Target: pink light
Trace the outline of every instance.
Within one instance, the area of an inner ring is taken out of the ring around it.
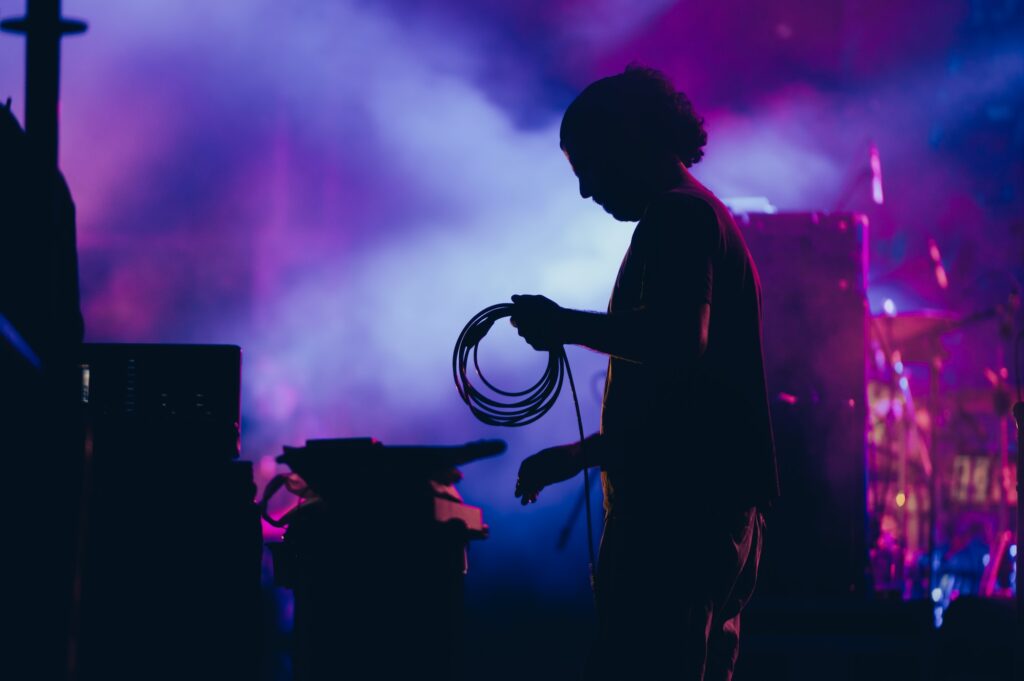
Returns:
[[[872,176],[872,199],[876,205],[883,205],[884,199],[882,181],[880,155],[877,146],[872,144],[870,150],[870,164]]]
[[[778,397],[781,401],[791,405],[795,405],[798,401],[798,398],[794,395],[783,392],[778,393]]]
[[[948,277],[941,258],[941,253],[934,239],[930,238],[928,242],[929,255],[935,266],[935,274],[938,285],[943,289],[947,289],[949,285]]]

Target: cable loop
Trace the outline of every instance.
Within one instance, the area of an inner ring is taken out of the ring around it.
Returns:
[[[538,381],[524,390],[512,391],[499,388],[486,378],[479,364],[479,343],[496,321],[511,316],[514,304],[506,303],[488,307],[475,315],[464,328],[457,341],[453,355],[453,376],[460,396],[479,420],[489,425],[509,427],[525,426],[536,421],[549,411],[557,400],[563,383],[567,362],[564,350],[561,346],[549,352],[548,362],[544,372]],[[468,368],[471,363],[478,380],[490,393],[484,392],[472,382]],[[501,398],[520,398],[510,400]]]
[[[591,583],[593,589],[595,557],[590,499],[590,482],[581,412],[573,377],[564,348],[560,346],[549,351],[547,366],[538,381],[522,391],[509,391],[497,387],[486,378],[479,364],[478,350],[480,342],[498,320],[511,316],[514,307],[513,303],[501,303],[489,307],[477,313],[464,327],[455,345],[452,363],[454,381],[460,396],[478,420],[491,426],[518,427],[533,423],[546,414],[556,402],[564,381],[567,376],[574,402],[580,441],[583,452],[584,499],[586,510],[587,540]],[[477,378],[493,395],[488,394],[475,386],[470,379],[470,354]]]

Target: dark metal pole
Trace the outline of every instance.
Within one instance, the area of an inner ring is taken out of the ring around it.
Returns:
[[[60,40],[64,35],[82,33],[88,28],[84,22],[66,19],[61,16],[61,0],[27,0],[27,11],[25,17],[0,22],[0,29],[8,32],[25,34],[26,39],[25,120],[26,133],[39,161],[49,168],[56,168],[58,163],[59,70],[60,66]]]
[[[39,242],[44,250],[48,293],[40,319],[47,331],[44,337],[45,346],[38,348],[45,366],[49,361],[55,364],[53,373],[61,374],[61,364],[65,363],[75,334],[75,322],[68,320],[70,303],[77,307],[77,286],[77,270],[73,288],[69,284],[69,256],[76,251],[74,230],[61,230],[57,204],[58,170],[60,42],[64,35],[83,33],[88,26],[83,22],[61,17],[61,0],[27,0],[26,17],[0,21],[0,30],[26,35],[25,129],[31,157],[37,216],[41,221]]]

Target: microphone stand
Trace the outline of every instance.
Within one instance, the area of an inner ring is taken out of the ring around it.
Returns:
[[[1024,527],[1024,506],[1021,502],[1020,495],[1021,490],[1024,486],[1024,401],[1018,401],[1013,407],[1012,411],[1017,430],[1017,489],[1018,493],[1016,539],[1017,553],[1015,557],[1016,565],[1016,603],[1017,631],[1015,651],[1016,679],[1024,678],[1024,592],[1020,583],[1023,563],[1021,554],[1022,542],[1022,527]]]

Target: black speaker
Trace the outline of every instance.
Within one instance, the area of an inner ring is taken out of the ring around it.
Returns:
[[[77,636],[77,678],[185,678],[194,679],[259,678],[261,655],[260,581],[262,536],[251,463],[238,460],[240,349],[232,346],[134,345],[86,344],[82,361],[83,391],[89,429],[80,574],[81,612]]]
[[[865,366],[868,311],[865,293],[868,225],[866,217],[848,214],[793,213],[738,216],[737,220],[759,270],[762,286],[766,371],[776,437],[782,496],[768,516],[766,547],[759,582],[759,593],[782,595],[835,595],[866,590],[866,523],[865,466],[866,378]]]

